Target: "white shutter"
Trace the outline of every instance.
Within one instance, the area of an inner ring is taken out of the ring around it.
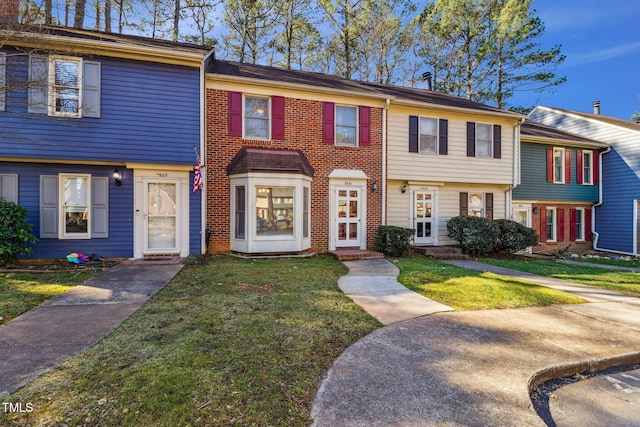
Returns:
[[[83,61],[83,88],[81,113],[82,117],[100,118],[101,71],[101,66],[100,62],[88,61]]]
[[[29,58],[28,106],[28,113],[48,115],[48,57],[44,55],[30,55]]]
[[[58,201],[58,185],[59,177],[56,175],[50,176],[42,175],[40,178],[40,217],[39,221],[40,231],[40,238],[58,238],[58,216],[59,212]]]
[[[92,214],[91,221],[91,238],[109,238],[109,223],[108,219],[109,197],[108,189],[109,185],[109,177],[92,177],[92,183],[91,196],[92,200],[91,209]]]

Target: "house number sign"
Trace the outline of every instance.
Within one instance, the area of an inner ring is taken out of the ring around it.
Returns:
[[[168,177],[168,173],[164,172],[160,172],[156,173],[157,176],[163,178],[164,178]]]

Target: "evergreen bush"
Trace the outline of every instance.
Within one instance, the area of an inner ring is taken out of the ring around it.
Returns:
[[[377,231],[375,242],[375,246],[376,250],[385,254],[385,255],[401,257],[408,255],[411,249],[411,241],[414,235],[414,230],[412,229],[394,226],[380,226]]]
[[[14,262],[19,254],[30,254],[32,250],[29,244],[35,243],[37,239],[32,233],[32,228],[31,224],[27,222],[27,209],[12,202],[9,202],[0,196],[0,261],[7,262]]]

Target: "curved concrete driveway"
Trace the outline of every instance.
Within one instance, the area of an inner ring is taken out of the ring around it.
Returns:
[[[540,381],[587,370],[596,371],[610,366],[640,362],[640,299],[621,296],[620,300],[596,303],[533,308],[433,314],[390,325],[371,334],[350,347],[336,360],[319,389],[312,411],[315,426],[485,426],[490,425],[513,426],[545,426],[533,409],[529,395],[532,377]]]

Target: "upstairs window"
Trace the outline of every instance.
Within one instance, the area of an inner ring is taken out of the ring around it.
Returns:
[[[592,151],[584,151],[578,150],[576,153],[576,178],[578,184],[584,184],[589,185],[594,184],[595,180],[594,174],[595,172],[594,155]]]
[[[351,146],[357,146],[357,111],[356,107],[336,106],[336,123],[335,127],[336,141],[336,145]]]
[[[569,184],[571,181],[571,151],[560,147],[547,147],[547,182],[559,184]],[[582,172],[577,172],[579,182],[580,179],[579,174]]]
[[[50,62],[49,85],[51,89],[50,94],[49,111],[49,115],[55,116],[76,117],[80,117],[81,93],[82,95],[80,84],[82,77],[82,62],[81,58],[51,57]]]
[[[438,150],[438,143],[437,145],[438,138],[437,119],[424,117],[420,117],[419,126],[419,152],[424,153],[437,154]]]
[[[501,126],[483,123],[467,122],[467,157],[493,158],[501,159]]]
[[[263,97],[258,97],[246,95],[244,99],[244,138],[270,140],[270,123],[269,98]]]
[[[553,152],[553,163],[554,179],[554,183],[564,183],[564,157],[565,153],[563,148],[555,148]]]

